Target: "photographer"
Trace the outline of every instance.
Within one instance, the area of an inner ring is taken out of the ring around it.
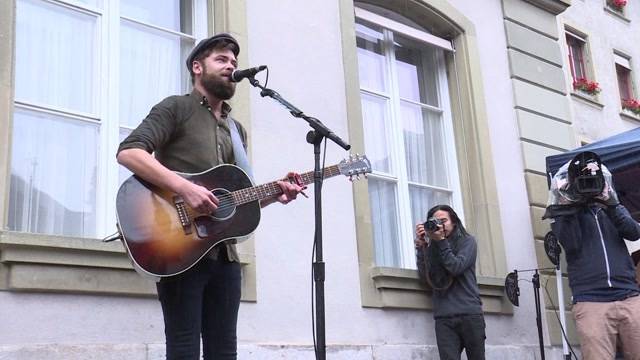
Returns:
[[[584,151],[559,170],[552,183],[550,201],[545,218],[552,218],[551,227],[565,251],[568,268],[569,285],[572,291],[573,312],[581,344],[583,359],[590,360],[614,359],[617,345],[621,345],[625,359],[640,359],[640,292],[635,276],[635,269],[624,239],[635,241],[640,237],[640,226],[630,215],[624,206],[618,204],[617,197],[611,185],[610,175],[596,154]]]
[[[475,239],[466,230],[454,210],[449,205],[438,205],[429,210],[426,223],[416,225],[416,238],[415,242],[419,275],[433,288],[433,303],[436,337],[440,359],[459,359],[464,348],[469,360],[481,360],[485,358],[485,325],[475,272],[475,265],[477,253],[477,245]]]

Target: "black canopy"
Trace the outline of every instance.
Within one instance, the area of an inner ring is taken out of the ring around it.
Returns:
[[[548,181],[556,173],[558,169],[577,154],[583,151],[591,151],[599,155],[602,161],[607,167],[613,176],[614,187],[622,204],[630,211],[636,220],[640,219],[640,127],[624,132],[561,154],[550,156],[546,158],[546,166]]]

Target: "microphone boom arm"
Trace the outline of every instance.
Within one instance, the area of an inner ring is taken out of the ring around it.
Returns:
[[[290,112],[294,117],[301,118],[308,122],[309,125],[316,131],[317,135],[320,135],[319,140],[323,137],[327,137],[345,150],[348,150],[352,147],[344,141],[323,124],[320,120],[306,115],[299,109],[283,98],[280,94],[273,90],[261,85],[254,77],[249,77],[248,80],[253,86],[261,89],[260,95],[263,97],[270,97],[278,102],[290,111]]]

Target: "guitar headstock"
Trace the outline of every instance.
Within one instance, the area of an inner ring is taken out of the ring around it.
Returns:
[[[366,155],[357,155],[350,155],[349,158],[344,159],[338,164],[338,168],[341,174],[348,176],[352,181],[354,176],[357,178],[362,174],[366,175],[367,173],[371,173],[372,171],[370,162]]]

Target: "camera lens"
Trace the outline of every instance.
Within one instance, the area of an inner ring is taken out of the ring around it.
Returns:
[[[430,232],[434,232],[438,230],[438,228],[441,223],[438,219],[434,218],[429,218],[424,224],[425,229]]]

